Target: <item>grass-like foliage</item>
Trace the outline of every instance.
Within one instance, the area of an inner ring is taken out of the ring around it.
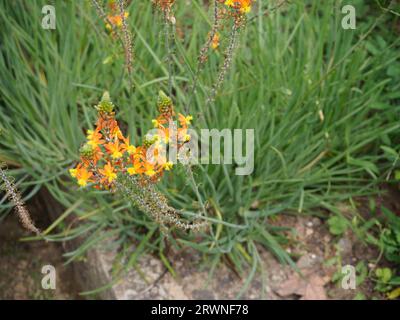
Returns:
[[[282,262],[291,263],[290,256],[279,246],[284,239],[278,229],[269,225],[269,218],[279,214],[322,214],[322,208],[335,213],[335,203],[378,192],[377,185],[385,179],[393,163],[386,160],[381,146],[398,150],[400,123],[400,62],[399,39],[388,28],[397,24],[399,17],[372,4],[367,5],[362,1],[354,1],[359,17],[356,30],[342,30],[342,1],[292,1],[264,15],[265,11],[276,7],[278,1],[257,1],[248,16],[247,22],[237,35],[229,70],[223,71],[224,82],[218,82],[231,41],[232,23],[218,32],[220,48],[210,49],[202,67],[198,65],[200,48],[213,43],[213,10],[212,1],[177,1],[174,5],[174,24],[165,21],[165,14],[155,10],[149,1],[134,1],[125,9],[130,13],[126,20],[134,44],[132,48],[132,70],[127,70],[125,42],[112,35],[90,1],[54,2],[57,14],[57,30],[43,30],[40,25],[41,9],[47,1],[0,1],[0,128],[4,133],[0,145],[0,157],[21,179],[21,187],[31,197],[42,187],[46,187],[55,198],[69,210],[57,222],[58,232],[46,236],[57,242],[84,235],[87,240],[81,247],[67,255],[71,261],[106,238],[114,238],[128,254],[131,243],[140,243],[139,250],[132,255],[127,267],[134,265],[140,253],[148,251],[163,253],[165,242],[157,224],[124,199],[103,191],[79,189],[67,173],[79,160],[78,150],[84,141],[87,128],[93,129],[97,112],[94,108],[104,91],[109,91],[118,110],[118,121],[134,145],[139,145],[143,134],[151,128],[151,120],[157,117],[157,93],[160,89],[172,94],[177,111],[192,114],[195,128],[255,129],[254,172],[248,176],[236,176],[234,165],[198,165],[188,169],[179,165],[173,175],[167,174],[158,187],[172,206],[180,208],[189,219],[204,209],[210,226],[208,232],[184,233],[174,229],[168,241],[174,247],[189,246],[203,253],[205,260],[214,267],[226,256],[240,273],[246,264],[253,266],[247,284],[259,266],[258,244],[270,249]],[[78,215],[80,223],[67,227],[61,222],[70,214]]]

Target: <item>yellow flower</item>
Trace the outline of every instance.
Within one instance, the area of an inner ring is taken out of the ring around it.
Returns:
[[[104,177],[103,181],[104,180],[107,180],[109,184],[110,183],[112,182],[117,178],[117,174],[115,172],[113,167],[109,161],[104,167],[103,169],[99,169],[99,171]]]
[[[252,0],[226,0],[225,3],[225,5],[237,10],[238,10],[242,13],[247,13],[251,11]]]
[[[131,155],[135,153],[136,151],[136,147],[132,145],[130,145],[127,147],[127,151],[129,155]]]
[[[167,172],[168,171],[173,167],[173,163],[169,161],[164,164],[164,168]]]
[[[212,39],[211,42],[212,40],[211,45],[211,47],[215,50],[219,47],[220,43],[220,36],[217,32]]]
[[[99,145],[100,145],[104,144],[105,140],[102,140],[102,135],[98,130],[94,131],[92,130],[88,130],[87,133],[87,140],[89,141],[86,143],[94,148],[95,148]]]
[[[127,171],[129,175],[132,175],[137,174],[136,169],[134,167],[131,167],[127,168]]]
[[[145,172],[144,172],[147,176],[151,177],[155,175],[156,173],[154,169],[154,166],[153,165],[149,163],[145,163]]]
[[[179,123],[180,121],[181,126],[185,126],[190,125],[192,120],[193,120],[193,117],[191,115],[185,116],[181,114],[179,114],[178,117]]]
[[[71,169],[74,170],[73,173],[77,179],[78,184],[83,187],[85,187],[87,184],[90,178],[92,177],[93,173],[90,172],[86,169],[88,168],[78,166],[76,169]]]
[[[78,169],[69,169],[69,171],[70,175],[74,178],[76,178],[77,170]]]
[[[184,141],[186,142],[190,141],[191,137],[189,134],[186,134],[184,137]]]
[[[152,121],[154,128],[156,128],[160,126],[160,124],[158,120],[156,119],[152,119]]]
[[[87,139],[90,140],[93,138],[94,131],[92,130],[87,130]]]
[[[123,156],[122,152],[121,147],[118,140],[114,140],[116,141],[113,143],[109,143],[106,145],[105,146],[108,152],[111,156],[114,159],[118,159],[122,157]]]
[[[116,27],[121,28],[123,24],[121,15],[113,15],[115,16],[110,15],[106,17],[110,23],[109,23],[106,24],[106,28],[109,29],[110,29],[113,27],[109,24],[111,23],[113,25]],[[128,12],[124,12],[124,17],[127,18],[129,17],[129,13]]]
[[[129,135],[127,138],[123,138],[124,143],[122,144],[121,148],[121,152],[126,152],[130,155],[133,155],[136,151],[136,147],[130,144],[130,140]]]

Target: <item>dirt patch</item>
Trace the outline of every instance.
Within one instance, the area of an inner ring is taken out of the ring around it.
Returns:
[[[298,274],[292,270],[285,269],[287,280],[282,282],[275,288],[275,292],[281,297],[307,300],[312,299],[329,299],[344,300],[353,299],[361,295],[366,298],[385,298],[374,290],[375,285],[371,279],[367,277],[353,289],[343,289],[341,280],[342,266],[349,265],[355,267],[360,263],[365,264],[365,272],[370,273],[377,267],[370,261],[376,261],[380,255],[379,250],[363,243],[349,230],[339,237],[331,235],[326,224],[320,219],[315,217],[293,216],[281,215],[274,221],[274,225],[292,228],[287,234],[290,243],[286,248],[287,252],[297,259],[296,264],[303,275]]]
[[[7,299],[72,299],[79,299],[78,290],[75,283],[72,265],[64,266],[64,261],[62,256],[63,252],[61,245],[57,243],[41,241],[33,241],[27,242],[20,239],[31,235],[23,230],[15,214],[12,211],[0,224],[0,300]],[[56,273],[56,290],[47,290],[43,289],[41,283],[44,276],[41,272],[43,265],[51,265],[55,267]],[[36,223],[40,228],[48,225],[47,217],[43,214],[35,211],[33,205],[28,206]]]

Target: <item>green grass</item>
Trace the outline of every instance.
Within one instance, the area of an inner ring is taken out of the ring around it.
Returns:
[[[232,165],[205,165],[194,167],[194,175],[202,199],[210,205],[211,232],[201,234],[201,242],[196,235],[179,234],[178,240],[171,239],[172,246],[189,246],[203,253],[205,262],[215,266],[226,254],[240,273],[249,264],[252,272],[245,274],[249,283],[257,270],[259,259],[256,243],[268,248],[283,262],[290,263],[290,258],[280,245],[286,241],[278,229],[267,223],[271,217],[282,213],[323,215],[323,208],[337,214],[335,204],[360,196],[378,193],[377,185],[383,181],[393,164],[387,160],[381,146],[389,147],[399,152],[400,39],[388,29],[398,24],[399,16],[381,11],[375,4],[368,5],[354,1],[360,16],[356,30],[342,30],[340,6],[346,1],[294,1],[267,16],[260,16],[252,20],[241,35],[233,66],[215,102],[210,105],[205,103],[223,58],[222,52],[212,53],[190,109],[196,128],[255,128],[255,170],[251,176],[236,176]],[[137,145],[142,140],[138,133],[148,130],[156,113],[156,96],[160,89],[167,91],[168,73],[162,21],[160,17],[155,17],[149,2],[136,1],[130,8],[129,24],[135,38],[135,58],[131,89],[124,68],[123,53],[117,41],[108,37],[90,2],[54,2],[57,14],[57,27],[56,31],[43,30],[40,25],[42,1],[1,1],[0,18],[1,42],[0,51],[0,127],[3,134],[0,144],[0,160],[8,163],[28,198],[44,187],[69,210],[64,216],[71,214],[83,217],[82,224],[65,232],[49,235],[49,240],[60,241],[85,234],[87,240],[82,247],[66,255],[72,261],[105,238],[117,235],[122,248],[127,248],[134,242],[140,243],[141,252],[131,255],[129,266],[134,266],[138,255],[146,251],[162,253],[165,243],[154,223],[123,200],[105,193],[78,189],[68,176],[67,171],[78,159],[78,149],[84,138],[84,128],[92,127],[96,113],[93,107],[101,97],[103,91],[108,89],[118,109],[118,117]],[[174,47],[173,86],[177,111],[183,111],[196,67],[197,54],[210,28],[210,19],[201,1],[195,0],[192,6],[181,3],[176,12],[179,35]],[[194,187],[187,179],[184,169],[179,168],[165,177],[160,187],[174,206],[190,212],[200,212],[200,205]],[[274,5],[259,1],[252,15]],[[325,120],[319,119],[321,110]]]

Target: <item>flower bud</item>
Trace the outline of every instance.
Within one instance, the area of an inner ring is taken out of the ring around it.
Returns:
[[[172,101],[172,99],[166,95],[163,91],[160,90],[157,102],[157,106],[160,113],[164,115],[170,116],[172,113],[173,106]]]
[[[92,146],[86,143],[81,147],[79,151],[81,156],[84,158],[88,158],[92,157],[94,153],[93,148]]]
[[[101,113],[111,114],[113,112],[114,108],[114,106],[110,98],[109,92],[108,91],[104,92],[104,93],[100,102],[96,107],[100,114]]]

